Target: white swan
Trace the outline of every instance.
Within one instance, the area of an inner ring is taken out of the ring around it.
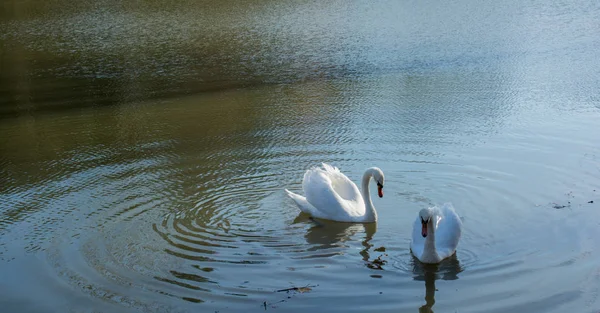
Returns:
[[[450,203],[446,203],[440,208],[436,207],[430,208],[426,208],[421,210],[413,225],[411,248],[412,253],[423,263],[438,263],[442,260],[454,254],[460,238],[462,230],[462,222]]]
[[[297,204],[302,212],[304,212],[316,218],[345,222],[368,223],[377,221],[377,214],[371,200],[369,189],[369,182],[372,177],[377,183],[379,197],[383,197],[384,174],[379,168],[373,167],[366,170],[362,179],[362,195],[357,186],[337,168],[323,163],[322,168],[314,167],[305,172],[303,180],[303,189],[305,197],[291,192],[285,189],[287,193]]]

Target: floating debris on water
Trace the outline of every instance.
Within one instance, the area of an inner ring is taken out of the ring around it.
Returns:
[[[276,290],[273,292],[285,292],[288,294],[287,299],[291,299],[294,294],[290,294],[290,292],[300,293],[304,293],[308,292],[312,290],[312,288],[319,286],[317,285],[305,285],[307,286],[299,287],[293,287],[282,289]],[[262,305],[266,311],[268,307],[272,308],[276,308],[279,306],[275,304],[277,304],[282,303],[288,301],[285,299],[283,299],[276,302],[270,302],[264,301]]]
[[[561,205],[554,203],[553,204],[553,208],[556,209],[562,209],[567,207],[567,205]]]
[[[316,287],[308,285],[304,287],[294,287],[283,289],[278,290],[275,292],[286,292],[295,291],[301,293],[303,293],[311,291],[313,289],[310,287]]]

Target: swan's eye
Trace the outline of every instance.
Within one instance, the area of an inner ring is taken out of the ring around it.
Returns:
[[[377,182],[377,186],[380,188],[383,188],[383,184],[382,184],[379,182]]]

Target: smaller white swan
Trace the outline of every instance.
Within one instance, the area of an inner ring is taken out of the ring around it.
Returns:
[[[442,260],[454,254],[461,236],[462,228],[462,222],[460,218],[456,213],[451,203],[445,203],[441,208],[435,207],[422,209],[420,212],[413,225],[413,229],[411,245],[411,251],[422,263],[438,263]]]
[[[285,188],[286,193],[296,202],[302,212],[309,214],[314,217],[324,219],[342,222],[367,223],[377,221],[377,214],[371,200],[369,189],[369,183],[372,177],[377,184],[379,197],[383,197],[384,174],[379,168],[373,167],[366,170],[362,179],[362,195],[358,188],[347,176],[340,172],[338,168],[323,163],[322,168],[314,167],[305,172],[303,180],[303,189],[305,197],[291,192]]]

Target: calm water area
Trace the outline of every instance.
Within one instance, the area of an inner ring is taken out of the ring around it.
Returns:
[[[26,313],[59,312],[566,312],[599,313],[600,304],[600,1],[305,1],[156,1],[30,1],[2,0],[0,8],[0,311]],[[337,166],[358,185],[365,169],[376,165],[386,174],[385,197],[372,197],[380,220],[375,224],[352,224],[310,220],[283,191],[301,192],[304,171],[323,162]],[[421,208],[451,202],[463,220],[463,234],[455,256],[436,265],[424,265],[412,257],[409,248],[412,224]]]

